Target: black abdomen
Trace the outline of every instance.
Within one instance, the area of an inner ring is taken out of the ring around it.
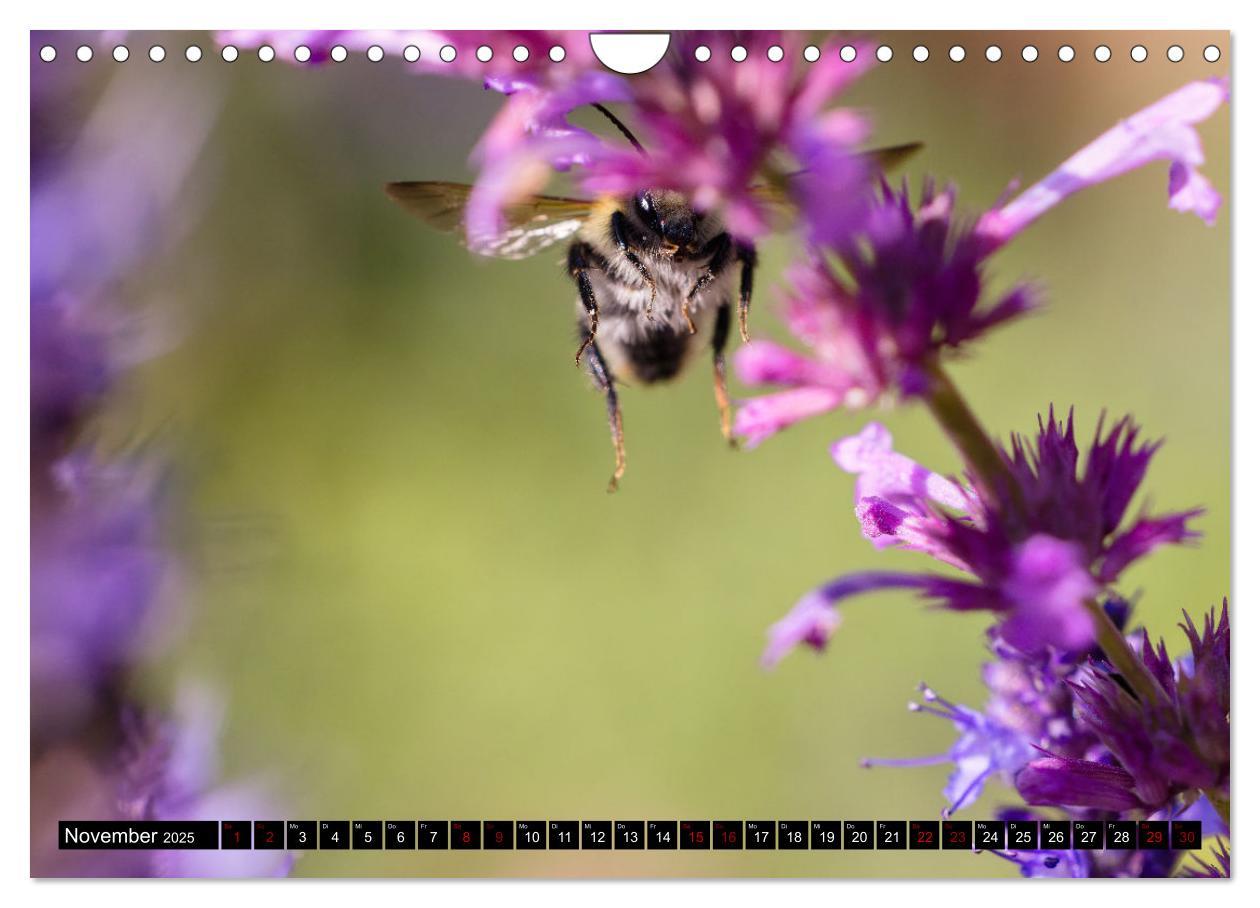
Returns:
[[[667,328],[650,328],[643,338],[624,344],[623,348],[630,367],[637,379],[645,383],[669,380],[677,376],[683,366],[688,348],[689,334]]]

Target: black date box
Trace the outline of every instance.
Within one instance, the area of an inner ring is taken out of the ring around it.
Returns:
[[[718,850],[743,850],[743,820],[714,820],[713,825],[713,849]]]
[[[575,850],[579,848],[579,840],[578,821],[550,821],[548,825],[548,848],[552,850]]]
[[[1104,848],[1105,840],[1105,827],[1103,821],[1094,821],[1074,820],[1072,824],[1072,848],[1078,850],[1100,850]]]
[[[648,849],[669,850],[678,848],[678,821],[648,821],[647,826],[647,845]]]
[[[1136,849],[1137,833],[1137,824],[1133,821],[1110,821],[1106,822],[1106,848],[1116,850],[1132,850]]]
[[[319,850],[348,850],[350,846],[350,826],[349,821],[319,821]]]
[[[546,822],[542,820],[518,820],[515,824],[515,847],[519,850],[545,850],[547,842]]]
[[[1034,820],[1013,820],[1007,822],[1007,845],[1008,849],[1017,851],[1038,849],[1038,837],[1039,829],[1038,822]]]
[[[285,833],[286,850],[299,850],[314,849],[318,847],[317,838],[317,823],[313,821],[286,821]]]
[[[936,820],[909,821],[909,849],[914,850],[936,850],[940,848],[940,821]]]
[[[1041,820],[1039,826],[1039,833],[1040,837],[1039,846],[1040,850],[1066,850],[1070,849],[1071,833],[1071,826],[1069,821],[1063,820]]]
[[[941,847],[945,850],[973,850],[973,825],[971,820],[951,820],[941,821]]]
[[[907,821],[877,821],[876,826],[876,847],[881,850],[886,849],[903,850],[908,848]]]
[[[504,820],[497,821],[487,820],[483,822],[483,847],[487,850],[512,850],[514,846],[514,838],[512,822]]]
[[[838,850],[842,848],[843,842],[843,831],[841,821],[821,821],[815,820],[810,823],[810,830],[811,850]]]
[[[779,820],[777,826],[777,846],[779,850],[807,850],[809,846],[808,824],[805,820],[792,821]]]
[[[646,821],[614,821],[614,844],[616,849],[623,850],[643,850],[646,846]]]
[[[378,850],[383,848],[383,821],[365,821],[361,820],[351,822],[351,829],[352,847],[356,850]]]
[[[220,822],[220,848],[235,850],[252,848],[252,824],[248,821],[229,821],[225,820]]]
[[[680,821],[679,828],[679,840],[680,848],[686,850],[711,850],[711,836],[710,821],[693,821]]]
[[[1171,827],[1170,844],[1173,849],[1180,850],[1198,850],[1202,848],[1202,838],[1201,821],[1172,820]]]
[[[384,822],[384,847],[388,850],[412,850],[416,848],[416,820],[396,820]]]
[[[1138,845],[1141,850],[1169,850],[1169,821],[1141,820],[1138,824]]]
[[[844,821],[843,828],[844,848],[850,850],[869,850],[875,848],[875,821]]]
[[[417,825],[417,833],[416,837],[417,847],[422,850],[447,850],[450,846],[450,829],[448,821],[428,820],[418,820]]]
[[[282,850],[284,846],[284,821],[272,820],[260,820],[253,823],[253,833],[254,849],[259,850]]]
[[[463,821],[455,820],[450,822],[450,846],[452,850],[479,850],[481,846],[481,821]]]
[[[583,821],[581,825],[581,846],[583,850],[610,850],[613,846],[613,833],[611,821]]]
[[[1003,821],[987,820],[977,820],[974,824],[974,845],[977,850],[1006,850],[1006,825]]]
[[[745,822],[745,849],[750,850],[774,850],[776,846],[776,835],[775,822],[768,820],[751,820]]]

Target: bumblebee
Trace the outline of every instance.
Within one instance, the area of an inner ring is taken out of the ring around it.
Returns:
[[[539,195],[505,208],[505,227],[497,236],[477,239],[474,251],[502,258],[523,259],[570,238],[566,268],[577,289],[577,365],[584,361],[596,385],[604,393],[616,464],[608,488],[614,492],[626,468],[624,432],[617,386],[623,375],[648,385],[677,378],[699,346],[709,346],[715,396],[723,436],[733,445],[725,357],[735,305],[742,339],[748,341],[747,322],[757,255],[753,246],[731,237],[716,214],[694,210],[684,193],[649,188],[627,198],[605,197],[591,200]],[[452,233],[464,233],[464,210],[473,187],[451,182],[397,182],[386,185],[388,196],[433,227]],[[919,146],[906,145],[870,153],[879,164],[896,162]],[[641,151],[638,143],[611,113],[601,109]]]

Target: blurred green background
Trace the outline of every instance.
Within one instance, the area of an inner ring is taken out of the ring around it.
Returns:
[[[230,707],[223,745],[225,778],[265,777],[297,818],[935,818],[949,767],[860,770],[861,757],[937,754],[955,739],[948,724],[904,710],[921,679],[953,698],[980,707],[984,617],[927,611],[908,596],[889,593],[851,602],[828,654],[794,653],[772,674],[757,667],[766,629],[811,585],[855,568],[931,566],[918,557],[872,551],[852,516],[852,480],[831,465],[827,444],[878,417],[889,425],[901,450],[944,473],[960,466],[921,408],[831,416],[735,455],[721,443],[706,368],[670,388],[624,391],[629,470],[620,494],[604,494],[611,458],[601,398],[572,363],[572,289],[553,251],[527,262],[480,261],[397,211],[380,189],[390,179],[469,179],[466,155],[502,99],[472,83],[409,73],[397,59],[302,68],[243,57],[230,66],[210,55],[196,73],[222,83],[227,99],[196,173],[207,214],[178,250],[137,281],[136,296],[188,320],[182,344],[139,370],[117,417],[127,432],[155,433],[174,449],[192,516],[181,540],[195,602],[179,646],[143,683],[160,701],[176,676],[203,676],[223,688]],[[1139,618],[1182,650],[1177,617],[1219,603],[1229,580],[1229,203],[1215,229],[1165,208],[1166,169],[1153,166],[1071,199],[996,258],[993,286],[1032,276],[1047,289],[1046,310],[987,339],[954,375],[992,432],[1033,431],[1045,406],[1075,407],[1085,437],[1100,413],[1135,413],[1148,435],[1167,438],[1142,493],[1156,509],[1206,505],[1199,548],[1157,553],[1126,576],[1125,589],[1141,592]],[[879,143],[927,142],[907,173],[956,181],[966,207],[982,211],[1016,178],[1031,183],[1105,128],[1190,79],[1225,73],[1231,57],[1225,33],[1039,33],[884,34],[897,56],[859,81],[845,101],[870,110]],[[297,875],[718,876],[1011,876],[1015,868],[992,857],[939,853],[323,853],[304,855]],[[793,248],[781,238],[765,244],[751,321],[755,335],[783,336],[773,315],[776,281]],[[1229,198],[1229,111],[1203,126],[1207,176]],[[1011,795],[999,782],[965,816],[986,817]],[[1152,51],[1145,64],[1130,63],[1126,48],[1140,41]],[[1168,63],[1163,50],[1174,41],[1187,49],[1185,62]],[[1116,52],[1106,66],[1091,59],[1103,40]],[[1202,62],[1206,43],[1224,48],[1222,63]],[[1042,49],[1036,65],[1018,59],[1026,42]],[[1054,58],[1062,42],[1078,49],[1071,65]],[[1007,51],[999,64],[983,60],[989,42]],[[915,43],[932,49],[928,63],[910,61]],[[968,48],[965,63],[947,60],[952,43]],[[174,52],[162,68],[192,67]],[[158,67],[134,53],[131,70]]]

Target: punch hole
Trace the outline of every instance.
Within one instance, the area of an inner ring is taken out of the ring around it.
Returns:
[[[929,49],[925,46],[919,45],[913,48],[912,55],[917,62],[926,62],[929,58]]]
[[[378,45],[372,45],[367,50],[366,55],[369,61],[375,63],[381,62],[384,58],[385,54],[383,49]]]
[[[310,48],[304,45],[298,45],[294,51],[294,57],[297,62],[301,63],[305,63],[309,61],[311,57],[311,52]]]
[[[893,57],[893,51],[891,47],[887,45],[880,45],[876,51],[876,57],[879,62],[889,62]]]
[[[275,57],[275,50],[269,45],[264,44],[259,47],[257,53],[258,59],[262,62],[267,63],[273,61]]]
[[[956,62],[962,62],[966,56],[965,48],[960,45],[954,45],[949,50],[948,54],[951,61]]]
[[[821,51],[816,45],[809,45],[804,48],[802,55],[804,59],[809,63],[817,62],[821,56]]]
[[[767,49],[767,58],[772,62],[781,62],[784,58],[785,53],[782,47],[778,45],[774,45]]]
[[[840,57],[843,62],[850,63],[855,61],[857,56],[857,51],[852,45],[844,45],[840,51]]]
[[[695,50],[694,55],[696,60],[700,62],[708,62],[711,58],[712,54],[711,49],[704,45],[700,45]]]
[[[1022,59],[1026,62],[1035,62],[1038,58],[1039,52],[1036,46],[1028,45],[1023,48],[1021,53]]]
[[[732,59],[736,62],[744,62],[748,56],[748,51],[743,45],[736,45],[731,50],[730,54]]]
[[[518,45],[513,49],[512,56],[516,62],[521,63],[525,62],[529,59],[530,53],[528,48],[523,45]],[[417,51],[417,58],[418,56],[418,49]]]
[[[76,51],[76,59],[80,62],[89,62],[93,56],[93,51],[88,45],[80,45]]]
[[[480,45],[476,51],[476,56],[479,61],[484,63],[490,61],[493,56],[493,50],[487,45]]]
[[[444,62],[448,63],[452,62],[456,59],[457,53],[456,48],[449,44],[441,47],[439,51],[439,58]]]
[[[149,59],[153,62],[163,62],[166,56],[166,50],[160,45],[155,45],[150,48],[148,53]]]
[[[331,48],[329,53],[330,57],[334,62],[339,63],[345,62],[349,56],[347,48],[341,45],[336,45]]]
[[[592,51],[597,59],[610,70],[627,75],[632,75],[648,71],[662,60],[669,48],[670,34],[666,32],[645,32],[641,33],[591,33],[589,40]]]
[[[561,45],[555,45],[549,49],[549,57],[553,63],[558,63],[563,62],[566,57],[566,51]]]
[[[1167,51],[1167,59],[1171,62],[1176,63],[1181,62],[1184,58],[1184,51],[1182,47],[1178,45],[1171,45]]]
[[[185,50],[185,57],[188,62],[198,62],[202,59],[203,53],[201,49],[198,45],[189,45]]]
[[[232,45],[225,45],[221,51],[221,56],[224,61],[229,63],[234,62],[238,59],[239,55],[238,49]]]
[[[1210,63],[1214,63],[1219,61],[1221,57],[1221,50],[1215,45],[1208,45],[1204,50],[1203,55],[1205,60]]]
[[[403,56],[405,61],[414,63],[420,59],[421,53],[420,49],[414,45],[407,45],[403,50]]]
[[[986,58],[989,62],[999,62],[1002,58],[1002,49],[996,45],[991,45],[986,48],[985,54]]]
[[[129,58],[129,49],[124,45],[119,45],[114,47],[112,54],[114,60],[119,63],[126,62]]]
[[[1110,48],[1106,45],[1100,45],[1095,48],[1094,55],[1096,61],[1104,63],[1109,61],[1112,55]]]
[[[1064,45],[1059,47],[1058,52],[1058,59],[1062,62],[1066,63],[1074,61],[1075,56],[1075,49],[1069,45]]]
[[[1131,59],[1135,62],[1141,63],[1147,60],[1148,52],[1144,46],[1139,44],[1132,47],[1130,53]]]
[[[40,59],[44,62],[53,62],[56,58],[56,49],[50,45],[41,46],[39,53]]]

